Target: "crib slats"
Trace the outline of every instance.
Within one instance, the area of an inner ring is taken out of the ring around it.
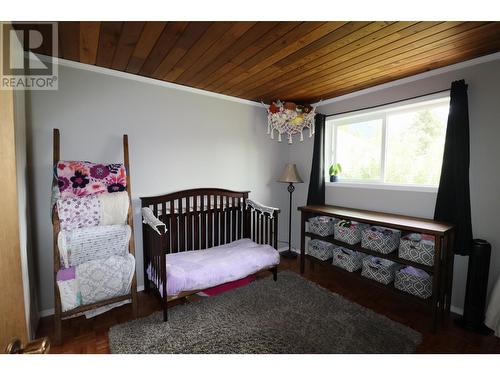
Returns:
[[[237,225],[236,220],[236,209],[237,211],[236,203],[236,199],[234,196],[232,199],[231,222],[232,220],[231,227],[231,241],[235,241],[236,239],[236,229]]]
[[[193,234],[193,217],[192,208],[189,196],[187,199],[186,197],[186,216],[185,214],[187,231],[186,236],[186,250],[192,250],[193,248],[193,240],[192,242]]]
[[[171,240],[171,252],[175,254],[178,250],[178,215],[175,214],[175,205],[174,200],[170,201],[170,220],[171,224],[170,226],[172,239]]]
[[[258,243],[263,244],[264,242],[264,216],[263,214],[259,214],[260,224],[260,242]]]
[[[162,202],[161,207],[161,220],[165,225],[165,227],[167,230],[165,234],[165,240],[163,244],[164,248],[163,247],[162,252],[169,253],[170,246],[170,242],[169,240],[170,236],[169,223],[169,219],[167,215],[166,202]]]
[[[225,233],[226,243],[230,243],[231,241],[230,237],[231,231],[231,214],[230,201],[229,196],[226,196],[225,202],[226,200],[225,216],[226,225],[225,229]]]
[[[220,244],[225,244],[225,219],[224,200],[224,196],[220,196],[220,208],[219,206],[220,212],[220,231],[219,236],[220,240]]]
[[[257,234],[256,227],[257,229],[256,212],[254,211],[252,211],[252,231],[253,235],[252,237],[257,243],[257,237],[256,232]]]
[[[178,247],[179,252],[184,251],[185,251],[185,217],[183,213],[183,205],[182,200],[184,199],[180,198],[182,199],[178,199],[179,229],[179,249]]]
[[[219,197],[216,195],[214,195],[214,242],[213,246],[217,246],[220,244],[219,239],[219,218],[218,199]]]
[[[241,199],[239,198],[237,198],[237,206],[236,213],[237,221],[236,219],[237,225],[236,223],[237,231],[237,235],[236,239],[241,239],[242,237],[242,212]]]
[[[195,251],[200,249],[200,245],[199,224],[200,220],[199,213],[198,196],[194,196],[193,198],[194,202],[193,201],[194,207],[194,237],[193,239],[194,243],[194,247]]]
[[[208,194],[207,198],[208,214],[208,229],[207,227],[208,233],[208,237],[207,248],[213,247],[214,246],[213,239],[213,214],[214,216],[212,205],[216,203],[212,202],[212,196]]]
[[[203,195],[201,196],[200,197],[201,217],[201,238],[200,247],[201,249],[205,249],[208,247],[206,246],[207,216],[208,211],[209,208],[205,206],[205,196]]]
[[[264,243],[269,244],[269,214],[264,214],[264,226],[265,230]]]
[[[274,238],[274,245],[273,245],[275,249],[278,249],[278,215],[274,214],[273,216],[274,230],[274,234],[273,232]]]

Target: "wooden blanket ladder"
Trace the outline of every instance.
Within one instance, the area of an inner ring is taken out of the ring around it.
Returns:
[[[132,311],[133,317],[137,317],[137,287],[136,272],[134,272],[130,293],[126,295],[104,300],[93,304],[85,305],[80,306],[74,309],[63,312],[61,302],[57,281],[57,273],[61,268],[57,237],[60,230],[60,224],[56,206],[55,204],[52,208],[53,240],[54,274],[54,296],[55,300],[54,313],[54,343],[59,345],[62,341],[62,319],[68,317],[114,303],[126,300],[131,299],[132,303]],[[131,188],[130,179],[128,137],[125,133],[123,140],[124,163],[126,170],[126,188],[129,198],[130,203],[127,218],[127,223],[131,228],[131,237],[129,243],[129,253],[135,257],[134,234],[132,214]],[[54,172],[60,159],[60,134],[59,129],[53,129],[53,164]],[[55,176],[53,179],[53,187],[58,185]]]

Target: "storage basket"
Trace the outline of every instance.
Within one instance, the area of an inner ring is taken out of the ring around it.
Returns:
[[[333,250],[336,246],[331,243],[327,242],[315,239],[308,242],[308,254],[318,259],[322,260],[326,260],[332,258],[333,254]]]
[[[361,275],[365,277],[369,278],[386,285],[390,283],[394,280],[395,273],[400,267],[400,265],[392,261],[371,256],[370,256],[363,259],[362,264],[362,271]]]
[[[390,253],[398,248],[401,235],[401,231],[393,229],[383,227],[379,226],[372,226],[367,228],[362,231],[362,236],[361,243],[362,247],[368,249],[384,254]]]
[[[333,248],[333,255],[332,264],[339,267],[344,269],[350,272],[354,272],[362,267],[362,259],[367,256],[362,253],[340,247]]]
[[[334,225],[337,220],[334,218],[326,216],[316,216],[308,220],[309,224],[309,232],[323,237],[335,234],[334,233]]]
[[[412,233],[401,238],[399,246],[399,258],[406,259],[421,264],[431,266],[434,264],[435,240],[433,236],[424,234]]]
[[[352,221],[342,220],[335,223],[334,228],[334,238],[345,243],[353,245],[359,243],[361,240],[361,234],[362,230],[366,229],[369,225]]]
[[[423,299],[429,298],[432,294],[432,277],[425,272],[426,271],[418,270],[421,271],[415,274],[405,273],[403,268],[395,273],[395,279],[394,286],[398,289],[416,296]],[[411,266],[406,268],[412,268]]]

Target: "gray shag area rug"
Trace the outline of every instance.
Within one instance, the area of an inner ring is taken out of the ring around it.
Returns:
[[[422,339],[421,334],[410,328],[345,299],[290,271],[279,272],[277,283],[268,277],[222,294],[169,309],[169,322],[162,322],[162,312],[155,313],[147,317],[112,327],[109,332],[109,345],[112,353],[413,353]]]

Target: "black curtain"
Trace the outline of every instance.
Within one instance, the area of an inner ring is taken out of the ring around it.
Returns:
[[[325,142],[325,122],[326,116],[322,114],[315,114],[315,126],[314,145],[311,171],[309,183],[307,202],[308,205],[325,205],[325,176],[324,172]]]
[[[436,220],[444,221],[455,225],[455,240],[453,250],[455,254],[464,255],[469,255],[472,243],[472,233],[470,199],[469,180],[470,149],[469,142],[469,126],[468,105],[467,86],[464,80],[452,82],[450,96],[450,108],[447,125],[442,168],[434,216]]]

